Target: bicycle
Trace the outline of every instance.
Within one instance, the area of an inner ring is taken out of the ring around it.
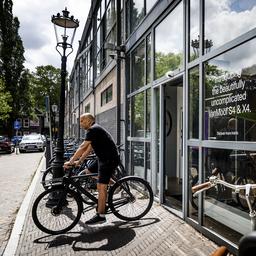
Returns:
[[[98,200],[86,187],[81,186],[81,179],[96,175],[98,174],[90,174],[78,176],[72,176],[72,169],[67,170],[62,180],[52,184],[50,189],[46,190],[37,197],[33,204],[32,211],[32,217],[35,224],[40,230],[46,233],[54,235],[65,233],[73,228],[77,224],[81,217],[81,214],[85,212],[84,204],[88,204],[88,200],[83,199],[88,198],[96,205]],[[128,221],[135,221],[145,216],[151,208],[153,203],[153,192],[148,182],[139,177],[133,176],[129,176],[115,180],[115,184],[108,189],[108,199],[106,207],[106,214],[112,213],[121,220]],[[50,199],[54,199],[52,202],[48,203]]]
[[[88,166],[88,161],[97,161],[98,159],[96,155],[97,154],[91,153],[93,154],[88,155],[86,159],[84,161],[81,166],[77,166],[79,167],[73,169],[73,175],[81,175],[85,174],[85,169],[89,169]],[[51,166],[49,166],[43,173],[41,182],[44,188],[44,189],[48,189],[50,184],[52,183],[53,175],[53,171]],[[127,173],[120,159],[118,165],[116,168],[114,172],[116,177],[119,179],[123,177],[127,176]],[[121,144],[117,146],[118,151],[120,156],[121,154],[123,144]],[[88,178],[88,183],[93,183],[90,178],[89,180]],[[50,163],[54,160],[54,156],[49,162]],[[74,154],[74,150],[71,155],[69,157]],[[70,158],[63,158],[67,160]],[[96,184],[95,181],[94,184]]]
[[[88,162],[91,161],[97,161],[97,156],[94,154],[90,154],[81,165],[77,167],[72,170],[72,175],[78,175],[78,176],[86,174],[85,171],[85,169],[89,169],[88,166]],[[44,189],[48,189],[51,187],[48,185],[52,184],[53,176],[53,171],[51,166],[50,165],[43,173],[41,183],[43,185]],[[127,174],[123,165],[120,160],[118,164],[114,171],[114,175],[119,179],[123,177],[127,176]],[[91,177],[88,177],[87,182],[83,181],[85,185],[86,183],[91,185],[91,187],[96,186],[96,180],[91,179]]]
[[[255,192],[256,186],[256,184],[252,184],[236,185],[229,183],[221,179],[214,175],[209,178],[209,181],[206,182],[192,187],[192,192],[195,197],[200,193],[218,185],[222,185],[233,190],[237,193],[241,192],[239,191],[244,191],[245,195],[245,197],[248,207],[249,211],[249,215],[251,222],[251,231],[253,231],[247,235],[246,235],[241,238],[239,244],[239,256],[246,256],[255,255],[256,247],[256,232],[252,232],[254,231],[256,230],[256,211],[254,210],[253,209],[250,197],[251,197],[252,193],[255,197],[256,196]],[[229,252],[225,246],[222,246],[216,250],[211,256],[221,256],[228,255]],[[254,254],[249,254],[252,253]]]

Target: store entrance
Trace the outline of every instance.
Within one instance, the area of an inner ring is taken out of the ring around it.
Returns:
[[[164,88],[164,110],[165,114],[164,139],[164,192],[163,190],[164,198],[164,204],[165,204],[178,211],[182,211],[182,205],[183,195],[182,191],[183,179],[183,148],[182,144],[183,140],[183,83],[182,78],[166,84]]]

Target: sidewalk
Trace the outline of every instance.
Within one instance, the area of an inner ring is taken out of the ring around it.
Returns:
[[[42,191],[42,187],[40,183],[40,176],[37,176],[37,183],[25,219],[24,225],[18,243],[15,255],[88,255],[146,255],[144,256],[152,255],[207,256],[211,254],[217,246],[194,229],[182,220],[154,202],[154,204],[151,211],[142,219],[138,221],[128,223],[120,220],[112,214],[107,216],[107,223],[97,227],[89,227],[83,223],[95,214],[95,209],[89,211],[82,215],[81,220],[72,231],[62,235],[54,236],[43,233],[34,225],[31,215],[31,206],[36,196]]]

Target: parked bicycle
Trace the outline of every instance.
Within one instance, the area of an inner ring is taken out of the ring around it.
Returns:
[[[97,161],[97,156],[94,154],[90,154],[81,165],[77,167],[72,169],[72,175],[78,175],[78,176],[86,174],[86,170],[89,170],[90,162],[93,161]],[[53,183],[53,170],[51,166],[44,171],[42,176],[42,180],[41,182],[45,190],[50,188],[52,183]],[[115,176],[119,179],[123,177],[127,176],[127,174],[123,165],[120,160],[119,165],[115,168],[114,172]],[[97,184],[96,183],[96,181],[90,177],[89,176],[86,180],[87,180],[89,184]],[[85,185],[85,181],[84,179],[83,182]],[[93,185],[91,185],[92,188]]]
[[[94,153],[90,155],[89,155],[81,165],[76,168],[73,168],[72,173],[72,175],[81,175],[86,174],[85,170],[90,169],[89,166],[91,161],[96,161],[98,160],[96,155]],[[47,189],[51,187],[48,185],[52,184],[53,174],[53,170],[51,166],[49,166],[43,173],[41,182],[44,188]],[[126,172],[124,167],[121,161],[119,161],[118,165],[115,169],[114,171],[115,175],[119,179],[123,177],[127,176],[127,172]],[[90,176],[87,179],[88,183],[95,183],[95,178],[93,181]],[[121,147],[124,145],[120,145],[117,147],[118,149],[120,155],[122,150]],[[74,152],[70,155],[72,156]]]
[[[251,231],[254,231],[244,236],[240,239],[239,246],[239,256],[251,256],[255,255],[256,249],[256,211],[252,208],[251,197],[256,197],[256,184],[235,185],[222,180],[215,175],[212,175],[207,182],[192,187],[192,190],[194,197],[197,197],[199,193],[203,193],[202,192],[219,185],[229,188],[233,190],[237,193],[243,192],[245,194],[245,198],[248,206],[249,211],[249,215],[251,222]],[[228,255],[228,251],[226,247],[222,246],[214,252],[211,256],[221,256]]]
[[[46,190],[37,197],[32,208],[32,218],[37,227],[44,232],[54,235],[64,233],[72,229],[77,224],[81,217],[81,214],[86,211],[85,205],[88,205],[88,197],[96,206],[98,199],[90,191],[90,190],[83,186],[81,180],[98,174],[90,174],[77,176],[72,176],[72,169],[68,169],[61,181],[52,184],[52,188]],[[108,197],[106,213],[112,213],[119,218],[126,221],[132,221],[140,219],[148,213],[152,206],[153,202],[153,192],[148,182],[139,177],[132,176],[128,176],[120,179],[113,177],[115,181],[114,185],[110,186],[108,193]]]

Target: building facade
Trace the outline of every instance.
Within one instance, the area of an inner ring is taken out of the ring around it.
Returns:
[[[78,120],[80,114],[89,111],[95,115],[98,122],[108,129],[117,141],[125,145],[125,164],[130,173],[147,179],[152,187],[157,201],[174,213],[215,241],[228,246],[235,252],[238,242],[242,235],[250,231],[250,223],[244,193],[237,194],[220,186],[209,190],[197,198],[192,197],[191,186],[208,180],[214,169],[218,168],[218,176],[233,184],[256,183],[256,171],[256,55],[254,50],[256,33],[254,18],[256,11],[256,2],[252,0],[241,1],[171,0],[160,1],[154,0],[104,0],[93,1],[70,79],[70,87],[67,98],[66,135],[83,137]],[[255,203],[253,190],[250,200]]]

